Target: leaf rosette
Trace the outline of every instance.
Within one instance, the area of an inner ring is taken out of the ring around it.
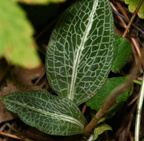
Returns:
[[[46,71],[47,77],[52,89],[56,92],[57,96],[52,95],[42,90],[37,91],[23,92],[15,92],[3,98],[3,101],[7,108],[11,111],[18,114],[21,119],[26,123],[32,126],[37,128],[41,131],[53,135],[61,135],[65,136],[84,133],[83,130],[86,124],[86,120],[77,106],[89,100],[102,86],[104,84],[111,69],[114,54],[113,39],[114,31],[113,18],[111,8],[108,0],[78,0],[67,9],[61,16],[56,26],[53,31],[49,42],[47,51],[46,56]]]

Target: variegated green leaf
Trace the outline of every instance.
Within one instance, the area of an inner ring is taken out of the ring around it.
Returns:
[[[43,90],[38,90],[40,91],[19,92],[15,92],[11,94],[6,96],[2,99],[7,108],[8,109],[13,112],[18,114],[19,117],[27,124],[34,127],[38,128],[39,130],[48,134],[55,135],[61,135],[65,136],[70,135],[79,134],[83,133],[83,129],[86,123],[86,121],[84,117],[76,105],[71,101],[65,98],[64,98],[57,96],[52,95],[47,92]]]
[[[50,84],[52,88],[57,94],[67,98],[73,101],[78,105],[90,99],[92,94],[95,94],[105,81],[110,70],[113,58],[113,54],[114,50],[113,45],[113,19],[111,9],[108,0],[79,0],[70,7],[63,13],[52,34],[48,46],[46,61],[47,76]]]

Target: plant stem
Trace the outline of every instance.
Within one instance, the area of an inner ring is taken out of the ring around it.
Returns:
[[[138,80],[133,80],[134,83],[140,85],[142,85],[142,82]]]
[[[139,141],[139,133],[140,135],[139,131],[140,133],[140,128],[141,114],[143,104],[144,96],[144,76],[143,74],[143,79],[141,88],[140,93],[139,99],[138,102],[137,112],[135,126],[135,141]]]
[[[116,100],[119,95],[120,94],[126,90],[132,83],[136,76],[139,68],[139,66],[134,66],[132,69],[132,71],[126,82],[121,85],[113,90],[110,95],[111,96],[108,96],[103,106],[102,107],[96,114],[90,122],[85,128],[84,130],[87,134],[88,133],[95,127],[98,122],[104,115],[113,105],[114,103],[115,105]]]

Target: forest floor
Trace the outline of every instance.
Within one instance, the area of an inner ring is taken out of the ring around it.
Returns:
[[[30,90],[41,89],[43,88],[52,91],[47,81],[45,71],[45,65],[44,67],[45,59],[45,53],[49,38],[52,30],[57,20],[57,17],[53,17],[50,21],[46,19],[44,23],[37,24],[37,20],[32,18],[32,14],[36,14],[35,12],[40,9],[48,8],[46,7],[40,7],[36,6],[32,9],[34,13],[28,14],[28,16],[35,28],[36,32],[35,37],[34,35],[36,41],[39,46],[39,53],[44,63],[38,68],[31,70],[26,69],[16,66],[11,66],[7,63],[5,59],[0,59],[0,95],[2,96],[10,93],[15,91]],[[126,38],[132,45],[132,53],[131,57],[120,73],[121,76],[129,74],[134,62],[139,63],[137,57],[141,58],[141,61],[144,62],[144,58],[142,59],[143,54],[144,50],[144,21],[138,17],[136,13],[133,14],[129,12],[127,5],[121,0],[111,0],[111,6],[113,10],[113,13],[115,25],[115,33]],[[17,140],[34,141],[69,141],[73,140],[78,141],[82,141],[87,140],[81,135],[77,135],[68,137],[52,136],[47,135],[41,132],[36,129],[25,124],[15,115],[6,110],[1,101],[0,104],[0,141],[13,141]],[[125,103],[122,108],[118,110],[112,118],[107,121],[113,130],[111,131],[106,131],[101,135],[102,141],[134,141],[134,135],[136,114],[138,99],[141,85],[134,83],[133,87],[133,91],[130,97]],[[144,110],[142,110],[142,115],[140,133],[140,140],[144,139]],[[136,80],[142,81],[143,68],[140,68]],[[61,13],[62,9],[66,9],[72,0],[61,6],[57,12]],[[32,8],[28,8],[27,6],[23,5],[21,6],[27,11]],[[128,23],[130,23],[130,28],[128,27]],[[87,107],[86,112],[90,109]],[[131,19],[135,16],[134,20]]]

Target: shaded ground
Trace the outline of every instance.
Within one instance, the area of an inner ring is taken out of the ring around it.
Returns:
[[[43,61],[43,65],[36,69],[32,70],[28,70],[18,67],[13,66],[9,66],[4,58],[0,60],[0,95],[2,96],[14,91],[31,90],[44,88],[50,91],[52,91],[49,86],[46,78],[44,65],[46,48],[50,34],[53,28],[53,27],[57,20],[57,13],[61,13],[61,11],[65,9],[72,1],[72,0],[60,6],[58,5],[51,5],[51,10],[48,12],[55,11],[50,17],[46,18],[44,14],[50,7],[29,6],[23,5],[21,6],[28,11],[28,16],[31,20],[36,30],[35,38],[39,46],[39,53]],[[115,25],[115,32],[119,35],[124,36],[133,44],[133,49],[131,57],[125,67],[121,70],[119,75],[123,76],[129,73],[131,69],[133,63],[137,57],[142,56],[144,48],[144,20],[140,19],[136,16],[134,21],[131,24],[131,28],[126,33],[126,37],[123,33],[127,27],[128,22],[130,22],[132,15],[128,10],[126,6],[123,1],[114,0],[110,2],[113,9]],[[12,141],[19,140],[50,141],[69,141],[73,140],[78,141],[83,141],[87,139],[80,135],[69,137],[62,137],[50,136],[42,133],[36,129],[24,124],[21,120],[18,119],[16,115],[9,113],[4,106],[0,101],[0,141]],[[137,101],[139,94],[140,89],[140,85],[134,83],[134,89],[132,94],[128,100],[124,105],[111,119],[107,120],[107,123],[112,126],[113,131],[108,131],[104,133],[100,136],[102,141],[134,141],[135,116],[136,116]],[[144,117],[141,121],[140,138],[143,139],[144,137]],[[39,13],[37,12],[42,11],[42,9],[44,17],[38,17],[38,19],[33,16]],[[141,81],[142,79],[142,69],[140,69],[137,79]],[[85,114],[89,114],[89,108],[87,108]],[[144,109],[142,112],[142,118],[144,113]],[[40,22],[39,18],[41,18]],[[127,20],[126,22],[125,17]]]

